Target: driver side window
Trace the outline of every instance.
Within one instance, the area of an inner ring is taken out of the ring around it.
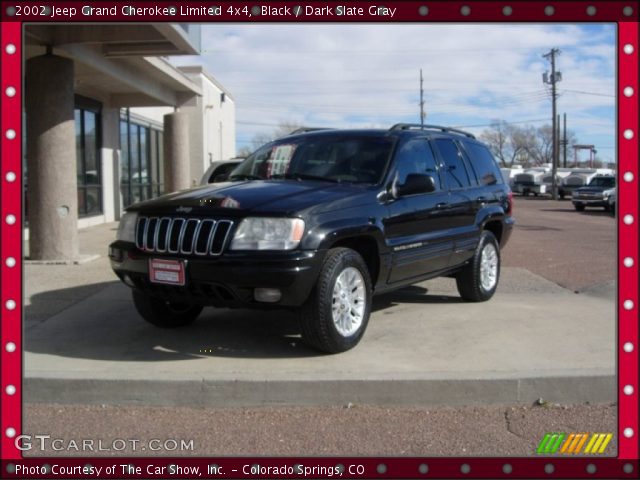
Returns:
[[[432,175],[437,192],[441,189],[439,176],[436,161],[432,150],[427,139],[411,140],[404,144],[399,150],[397,154],[396,167],[396,174],[394,180],[394,185],[403,185],[406,181],[407,175],[412,174]]]

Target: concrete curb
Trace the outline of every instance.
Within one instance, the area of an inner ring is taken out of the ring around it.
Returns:
[[[510,379],[489,379],[343,380],[293,381],[194,380],[178,381],[143,380],[115,380],[24,378],[24,397],[28,403],[51,403],[51,392],[56,392],[55,402],[63,404],[106,404],[160,406],[221,407],[281,405],[345,405],[350,404],[405,405],[426,405],[532,404],[540,398],[551,403],[607,403],[616,401],[616,375],[587,375],[581,376],[520,378]]]
[[[80,255],[74,259],[64,260],[32,260],[27,257],[23,259],[24,265],[82,265],[86,263],[94,261],[102,257],[100,254],[87,254],[85,255]]]

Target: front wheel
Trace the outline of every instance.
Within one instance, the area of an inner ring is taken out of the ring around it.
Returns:
[[[585,210],[585,206],[580,204],[575,204],[574,206],[576,211],[581,212]]]
[[[353,250],[346,248],[336,248],[329,251],[321,269],[316,285],[305,303],[298,311],[303,339],[311,346],[326,353],[338,353],[346,351],[358,344],[366,329],[370,315],[372,290],[370,277],[367,266],[361,256]]]
[[[456,277],[456,282],[458,290],[461,296],[465,301],[478,302],[489,300],[494,294],[497,288],[500,272],[500,256],[499,245],[493,233],[486,230],[482,232],[479,243],[469,264],[460,271]]]
[[[132,292],[134,304],[139,314],[148,322],[156,326],[166,328],[174,328],[184,326],[193,322],[199,315],[204,307],[186,302],[171,302],[150,296],[139,290],[133,288]]]

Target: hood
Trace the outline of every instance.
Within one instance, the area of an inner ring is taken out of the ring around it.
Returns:
[[[606,190],[610,190],[611,188],[612,187],[598,186],[584,186],[574,190],[575,192],[584,193],[601,193],[605,191]]]
[[[218,214],[228,216],[242,216],[251,211],[287,215],[320,204],[325,204],[357,194],[364,190],[364,186],[313,181],[279,180],[228,182],[212,184],[172,193],[150,200],[133,205],[127,209],[133,211],[146,211],[167,214]]]

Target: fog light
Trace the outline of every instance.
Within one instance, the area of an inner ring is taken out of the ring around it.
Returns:
[[[123,282],[130,287],[135,287],[135,285],[134,283],[128,274],[124,274],[123,277]]]
[[[122,250],[116,248],[110,247],[109,248],[109,257],[113,260],[117,262],[122,262],[123,257]]]
[[[282,295],[280,289],[264,288],[256,288],[254,291],[254,297],[256,301],[263,302],[272,303],[277,302],[281,299]]]

